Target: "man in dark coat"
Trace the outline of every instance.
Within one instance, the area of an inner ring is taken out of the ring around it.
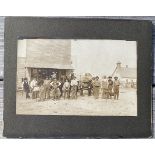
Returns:
[[[88,96],[91,96],[92,94],[92,89],[93,87],[92,82],[93,81],[89,80],[88,85]]]
[[[50,99],[50,82],[51,82],[48,78],[47,76],[46,79],[44,81],[44,87],[45,95],[45,99]]]
[[[63,95],[63,86],[65,82],[65,80],[66,80],[64,75],[62,75],[60,79],[60,87],[59,85],[60,93],[60,97],[64,96]]]
[[[30,89],[29,84],[27,78],[24,78],[23,86],[24,90],[24,91],[26,94],[26,99],[30,98],[29,93],[30,93]]]
[[[83,82],[81,81],[79,81],[78,84],[78,91],[80,91],[80,96],[84,96],[83,92],[84,86]]]

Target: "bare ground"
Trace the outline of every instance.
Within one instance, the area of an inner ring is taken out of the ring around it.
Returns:
[[[63,98],[57,101],[49,100],[47,100],[43,102],[39,102],[35,100],[30,99],[26,100],[24,96],[19,95],[21,94],[17,94],[17,99],[16,112],[17,114],[36,115],[74,115],[95,116],[137,116],[137,97],[136,90],[134,89],[121,89],[120,92],[120,96],[119,100],[109,99],[108,100],[99,98],[100,99],[94,99],[94,96],[88,97],[86,94],[83,98],[79,96],[77,100],[67,100],[69,99],[64,100]]]

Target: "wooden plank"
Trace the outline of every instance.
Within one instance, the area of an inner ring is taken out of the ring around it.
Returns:
[[[69,40],[52,40],[39,39],[35,40],[27,40],[26,42],[27,46],[26,51],[26,61],[27,67],[30,67],[35,64],[36,66],[40,66],[40,68],[44,68],[44,66],[48,66],[45,68],[50,68],[53,66],[59,69],[59,66],[71,65],[71,41]],[[54,65],[57,64],[56,66]],[[63,69],[62,67],[61,69]]]

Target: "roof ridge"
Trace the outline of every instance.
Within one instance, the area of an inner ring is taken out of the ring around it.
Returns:
[[[133,67],[121,67],[120,70],[121,68],[132,69],[137,69]]]

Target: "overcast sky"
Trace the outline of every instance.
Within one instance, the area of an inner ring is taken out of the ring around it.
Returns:
[[[72,40],[71,44],[72,46],[71,48],[73,60],[73,64],[75,68],[75,72],[80,73],[84,73],[88,72],[95,75],[111,75],[114,70],[116,66],[116,64],[119,60],[122,64],[122,66],[126,66],[136,68],[137,64],[137,52],[136,41],[110,40]]]
[[[71,53],[73,66],[77,74],[90,73],[94,75],[100,75],[98,76],[105,75],[111,75],[116,67],[116,64],[119,60],[122,64],[122,66],[126,66],[136,68],[137,60],[137,52],[136,41],[110,40],[85,40],[79,39],[77,40],[71,40]],[[25,57],[26,55],[26,39],[24,40],[19,40],[18,43],[18,56],[21,57]],[[53,39],[46,39],[46,41],[42,39],[38,39],[40,47],[41,46],[46,44],[46,46],[50,46],[50,42],[51,40],[51,44]],[[35,50],[38,50],[39,47],[34,46]],[[63,40],[58,40],[60,41],[64,40],[62,39]],[[46,52],[46,48],[45,51],[43,52]]]

